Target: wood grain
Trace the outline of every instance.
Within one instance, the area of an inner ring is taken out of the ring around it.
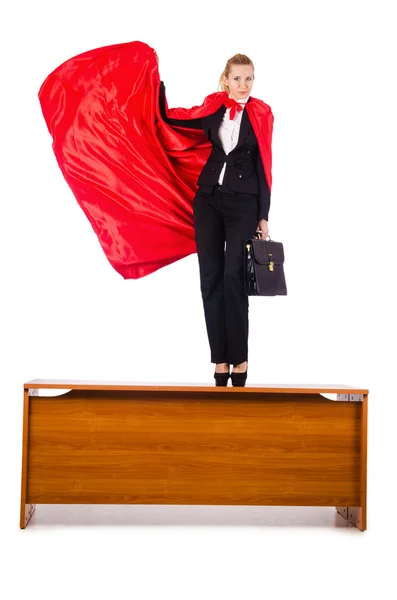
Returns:
[[[317,393],[262,393],[256,396],[248,391],[231,394],[229,389],[210,398],[204,390],[179,389],[178,395],[168,390],[95,391],[73,390],[58,397],[30,397],[27,503],[219,504],[224,505],[355,506],[362,506],[363,491],[360,487],[363,465],[360,459],[362,427],[362,402],[331,402]]]

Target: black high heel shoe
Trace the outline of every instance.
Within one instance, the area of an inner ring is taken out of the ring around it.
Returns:
[[[216,384],[214,385],[219,386],[227,386],[227,383],[230,376],[230,372],[220,373],[215,372],[214,375],[215,380]]]
[[[245,372],[233,372],[232,370],[231,375],[232,385],[236,387],[241,387],[245,386],[247,377],[248,366]]]

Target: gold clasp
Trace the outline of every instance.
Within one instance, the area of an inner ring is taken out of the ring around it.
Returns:
[[[270,271],[274,271],[274,262],[271,261],[269,264],[269,269]]]

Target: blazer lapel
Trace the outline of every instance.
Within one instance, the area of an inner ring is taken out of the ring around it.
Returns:
[[[238,150],[243,144],[249,132],[250,128],[250,124],[247,112],[247,107],[244,107],[240,125],[239,135],[237,143],[234,149],[232,150],[234,151]],[[250,97],[248,101],[249,103],[250,99]]]
[[[224,104],[211,116],[211,124],[210,126],[212,134],[213,143],[219,147],[223,152],[223,147],[218,134],[220,126],[227,108]]]

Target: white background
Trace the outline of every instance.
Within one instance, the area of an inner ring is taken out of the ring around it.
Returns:
[[[246,598],[347,598],[365,592],[385,598],[395,597],[391,558],[384,546],[396,536],[393,502],[395,497],[396,333],[395,166],[396,162],[395,21],[392,16],[393,1],[352,1],[174,2],[71,1],[64,3],[15,2],[1,14],[1,282],[1,504],[0,543],[7,556],[0,586],[11,584],[4,598],[15,599],[25,592],[34,598],[176,598],[228,600]],[[250,299],[249,383],[325,383],[369,387],[368,476],[368,531],[339,527],[332,509],[272,512],[263,508],[161,507],[133,507],[128,517],[95,509],[90,522],[69,515],[69,527],[57,527],[57,519],[38,506],[36,522],[20,532],[19,519],[23,383],[34,378],[66,378],[160,382],[214,382],[200,293],[196,253],[141,280],[125,280],[109,265],[93,231],[59,170],[37,96],[40,85],[51,71],[68,58],[97,47],[136,40],[144,41],[156,50],[170,107],[200,105],[207,94],[214,92],[227,59],[239,51],[253,59],[256,79],[251,94],[271,105],[274,114],[272,203],[269,216],[270,236],[284,244],[288,296]]]

